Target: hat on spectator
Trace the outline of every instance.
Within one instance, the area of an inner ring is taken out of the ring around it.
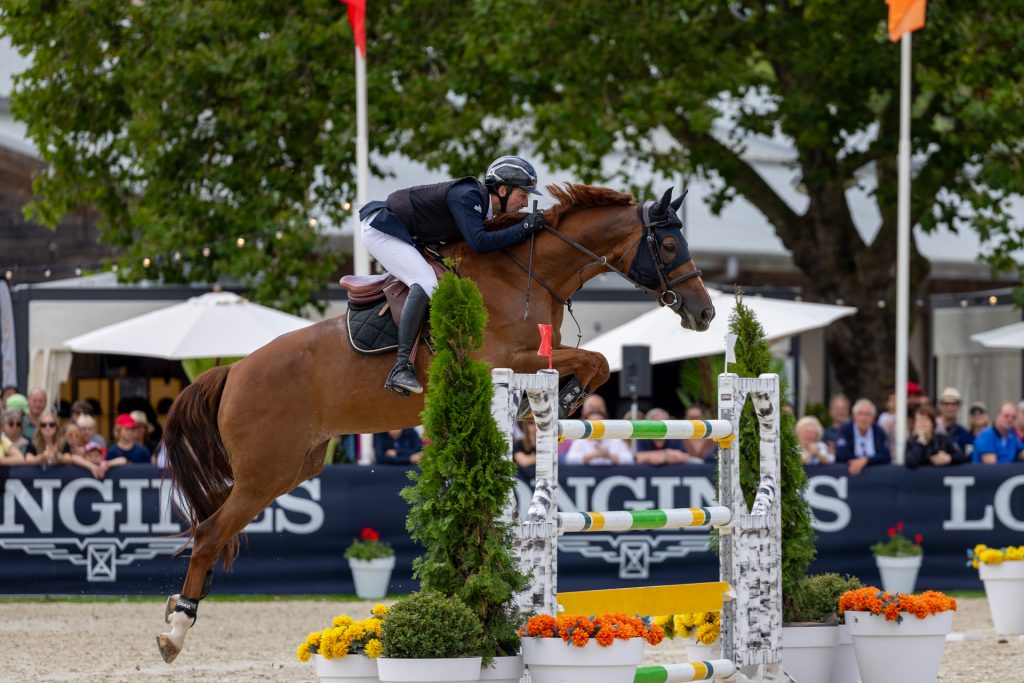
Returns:
[[[962,403],[962,398],[960,393],[955,387],[946,387],[941,393],[939,397],[939,403]]]
[[[101,454],[105,456],[106,452],[106,448],[97,442],[91,441],[84,446],[84,451],[87,453],[93,450],[98,450]]]
[[[137,424],[146,428],[147,434],[153,433],[154,427],[148,420],[146,413],[141,410],[135,410],[130,413],[131,418],[134,419]]]
[[[923,393],[921,386],[917,383],[912,381],[908,381],[907,386],[907,391],[908,395],[922,395]]]
[[[986,405],[982,402],[974,402],[970,405],[969,412],[970,414],[979,413],[983,413],[987,412]]]
[[[126,428],[134,428],[138,426],[138,424],[134,418],[129,414],[125,413],[118,416],[115,421],[115,426]]]
[[[19,409],[23,414],[27,414],[29,412],[27,399],[24,395],[16,393],[9,396],[5,402],[6,409]]]

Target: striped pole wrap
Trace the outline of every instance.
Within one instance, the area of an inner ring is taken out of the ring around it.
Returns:
[[[662,665],[638,668],[634,678],[634,683],[682,683],[690,681],[710,680],[714,678],[724,678],[732,675],[737,671],[732,661],[721,659],[717,660],[703,661],[666,665]]]
[[[731,435],[733,431],[731,424],[728,420],[558,420],[559,436],[564,439],[597,439],[606,438],[629,439],[690,439],[713,438],[719,439]]]
[[[645,530],[656,529],[675,529],[687,527],[714,526],[722,526],[729,523],[732,518],[729,508],[722,506],[695,508],[657,509],[604,512],[563,512],[558,515],[560,533]]]

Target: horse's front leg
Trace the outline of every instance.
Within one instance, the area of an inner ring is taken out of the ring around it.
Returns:
[[[560,376],[574,374],[583,388],[590,394],[609,379],[610,373],[607,359],[600,353],[560,345],[553,349],[552,366],[558,371]],[[518,372],[534,372],[547,366],[546,358],[538,355],[534,349],[516,351],[512,358],[513,366]]]

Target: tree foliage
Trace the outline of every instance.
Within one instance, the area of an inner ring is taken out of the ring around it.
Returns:
[[[492,386],[489,365],[470,356],[482,344],[487,315],[479,291],[473,282],[449,273],[443,276],[432,298],[430,322],[435,353],[430,366],[423,425],[428,439],[420,465],[422,471],[409,473],[414,485],[403,490],[402,496],[412,505],[406,524],[412,538],[425,546],[425,553],[414,562],[414,573],[424,589],[458,597],[480,617],[486,638],[485,657],[517,653],[519,620],[514,598],[528,584],[512,551],[512,528],[501,517],[515,485],[515,465],[507,456],[507,444],[491,413]]]

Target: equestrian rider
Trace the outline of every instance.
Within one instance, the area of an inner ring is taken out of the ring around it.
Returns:
[[[409,287],[409,294],[399,319],[397,361],[384,386],[404,396],[423,391],[410,360],[413,344],[421,326],[431,296],[437,285],[437,277],[417,248],[423,245],[433,245],[464,240],[475,253],[486,253],[514,246],[545,226],[540,212],[525,215],[523,222],[501,230],[489,231],[484,228],[485,221],[497,215],[520,212],[528,206],[528,194],[540,194],[536,189],[537,177],[533,165],[519,156],[503,156],[490,163],[482,184],[475,178],[469,177],[399,190],[389,195],[386,201],[371,201],[360,210],[363,240],[367,250],[385,269]]]

